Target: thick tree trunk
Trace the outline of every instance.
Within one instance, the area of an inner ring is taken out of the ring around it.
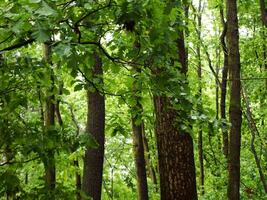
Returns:
[[[104,149],[104,145],[105,137],[104,133],[105,123],[105,102],[103,94],[100,93],[100,89],[93,92],[88,91],[88,110],[86,131],[94,137],[99,145],[97,149],[88,148],[85,153],[84,163],[83,184],[82,188],[86,195],[93,198],[93,200],[101,200],[102,179],[103,171]],[[95,51],[94,56],[95,63],[92,71],[93,73],[93,77],[96,78],[98,77],[103,84],[103,77],[102,62],[100,58]]]
[[[141,200],[148,200],[148,192],[147,179],[145,161],[144,148],[143,143],[142,126],[142,122],[141,117],[143,110],[142,106],[140,102],[141,99],[140,94],[141,93],[140,88],[140,84],[137,79],[140,74],[140,69],[135,69],[134,72],[136,76],[135,78],[136,78],[134,82],[133,83],[133,98],[135,99],[136,103],[137,104],[132,107],[132,119],[133,141],[133,148],[135,161],[136,173],[137,183],[138,199]]]
[[[160,96],[154,96],[154,102],[156,114],[156,131],[158,151],[159,162],[160,182],[161,196],[161,200],[195,200],[197,199],[195,170],[193,148],[193,143],[192,138],[189,133],[184,133],[178,130],[175,125],[175,120],[177,116],[177,112],[170,108],[171,104],[169,98]]]
[[[238,27],[237,8],[237,4],[236,0],[227,0],[227,31],[228,53],[228,64],[230,72],[231,85],[230,100],[230,106],[229,111],[231,126],[230,132],[229,155],[229,172],[228,195],[228,199],[232,200],[236,200],[240,199],[240,157],[241,135],[242,112],[241,109],[241,98],[240,90],[241,86],[240,81],[240,71],[241,65],[240,65],[239,42]]]
[[[46,186],[51,192],[50,200],[55,198],[53,192],[55,188],[56,176],[55,161],[54,154],[54,149],[50,149],[46,151],[46,154],[44,159],[45,175],[45,180]],[[53,93],[52,95],[49,93],[53,92],[54,88],[54,78],[53,69],[49,69],[50,71],[51,87],[47,94],[49,94],[46,99],[45,120],[45,128],[48,134],[50,129],[50,128],[54,126],[55,124],[55,96]],[[51,49],[50,44],[49,42],[44,44],[44,60],[49,64],[51,64]]]
[[[196,200],[197,198],[196,182],[193,145],[193,140],[189,133],[180,131],[177,126],[176,118],[178,117],[178,112],[172,108],[172,102],[171,98],[163,96],[154,95],[154,102],[156,117],[156,133],[158,152],[160,182],[161,200]],[[184,41],[184,35],[181,30],[178,34],[179,39],[177,39],[178,57],[181,64],[181,72],[186,75],[188,69],[187,66],[187,56]],[[156,71],[158,72],[154,72],[156,76],[160,76],[161,70]]]
[[[226,122],[226,99],[227,87],[228,67],[228,51],[225,40],[226,38],[227,28],[227,24],[224,19],[224,16],[223,9],[221,6],[220,10],[221,22],[223,26],[223,30],[220,37],[221,45],[223,50],[224,60],[224,64],[222,72],[221,92],[220,108],[221,114],[222,123],[222,127],[223,147],[223,152],[226,158],[228,158],[228,143],[229,143],[227,127]]]

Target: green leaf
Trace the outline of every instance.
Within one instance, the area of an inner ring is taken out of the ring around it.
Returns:
[[[35,12],[43,16],[48,16],[55,15],[57,14],[56,10],[55,10],[48,5],[45,1],[42,1],[42,6]]]
[[[75,84],[74,91],[79,91],[83,89],[84,85],[82,84],[77,84],[76,86]]]
[[[48,30],[45,29],[38,24],[38,26],[36,30],[32,33],[33,39],[34,37],[37,41],[42,43],[47,41],[51,38],[50,37]]]

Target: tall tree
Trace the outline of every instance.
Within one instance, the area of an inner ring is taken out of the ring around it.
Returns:
[[[101,200],[101,194],[103,174],[104,147],[105,136],[104,132],[105,126],[105,102],[104,95],[101,91],[103,86],[103,76],[102,61],[100,57],[97,52],[93,52],[93,58],[95,63],[92,70],[92,75],[93,79],[98,79],[92,82],[92,83],[96,82],[100,83],[98,88],[97,86],[94,91],[89,90],[87,95],[88,99],[88,109],[86,129],[87,133],[92,135],[98,144],[98,146],[96,149],[88,148],[85,153],[84,161],[83,182],[82,189],[84,193],[88,196],[93,198],[93,200]]]
[[[174,102],[178,100],[169,96],[164,94],[160,95],[156,94],[154,96],[154,103],[156,118],[156,137],[157,141],[159,165],[160,183],[160,192],[162,200],[177,200],[184,199],[193,200],[197,199],[196,181],[193,146],[193,141],[191,135],[186,130],[182,130],[179,126],[179,122],[182,122],[182,119],[178,120],[180,114],[178,110],[174,108]],[[180,65],[179,72],[176,72],[183,74],[185,79],[186,79],[186,74],[188,70],[187,53],[185,46],[184,35],[183,31],[179,30],[177,34],[178,36],[176,43],[178,51],[177,57]],[[166,74],[168,69],[157,68],[154,72],[156,79],[162,79]],[[180,89],[184,88],[187,84],[185,80],[180,82]],[[181,103],[181,98],[178,102]]]
[[[198,57],[197,63],[198,67],[197,72],[199,81],[198,92],[199,101],[198,104],[198,108],[201,112],[203,108],[202,103],[202,75],[201,48],[200,42],[201,40],[202,18],[202,0],[199,0],[198,4],[199,2],[197,13],[197,32],[198,42],[196,51],[197,53],[197,59]],[[203,152],[203,134],[202,127],[203,126],[199,125],[198,138],[198,150],[199,162],[200,174],[199,181],[200,179],[201,193],[203,196],[204,192],[204,171]]]
[[[228,157],[228,145],[229,141],[227,128],[226,123],[226,99],[227,87],[228,67],[228,51],[225,39],[226,39],[227,28],[227,24],[224,18],[224,15],[223,6],[220,6],[220,15],[221,21],[223,28],[222,32],[220,36],[220,40],[223,51],[224,61],[222,73],[221,92],[220,107],[220,111],[222,122],[222,127],[223,147],[223,152],[226,158]]]
[[[52,133],[53,126],[55,126],[55,95],[53,94],[54,90],[54,73],[52,68],[51,67],[52,63],[51,62],[51,42],[46,42],[44,45],[44,59],[47,64],[49,68],[48,69],[49,75],[50,77],[51,85],[48,91],[47,92],[46,102],[45,117],[45,130],[48,134]],[[44,161],[45,173],[45,177],[46,187],[51,191],[50,198],[50,199],[54,199],[55,197],[53,192],[55,188],[56,176],[54,149],[49,149],[45,152]],[[46,136],[50,138],[50,135]]]
[[[134,73],[135,79],[133,83],[133,98],[136,102],[136,103],[132,108],[132,121],[133,139],[134,153],[135,161],[136,173],[137,181],[138,199],[141,200],[148,200],[148,190],[147,181],[146,168],[144,151],[143,138],[142,132],[143,130],[142,124],[143,124],[142,116],[143,110],[140,100],[141,100],[141,83],[138,79],[140,75],[142,69],[138,68],[134,69]]]
[[[157,182],[156,171],[151,159],[152,159],[151,156],[151,152],[149,148],[149,141],[147,137],[145,131],[146,133],[145,129],[144,120],[142,123],[142,133],[144,149],[146,162],[147,170],[152,181],[155,186],[157,192],[158,188],[157,187]]]
[[[229,155],[229,171],[228,194],[228,199],[232,200],[236,200],[240,199],[240,157],[241,135],[242,112],[241,109],[241,92],[240,71],[241,65],[240,65],[239,42],[238,26],[237,9],[237,0],[226,0],[227,12],[227,32],[228,54],[228,63],[230,75],[231,84],[230,93],[230,104],[229,111],[231,126],[230,132]]]

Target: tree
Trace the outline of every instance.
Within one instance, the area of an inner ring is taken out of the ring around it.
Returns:
[[[226,121],[226,97],[227,87],[228,67],[228,50],[227,48],[225,38],[226,40],[227,26],[227,22],[225,22],[224,15],[223,6],[220,6],[220,15],[221,21],[223,28],[222,32],[220,36],[220,40],[223,51],[224,59],[224,61],[222,73],[221,90],[220,109],[222,124],[222,128],[223,148],[223,152],[227,159],[228,155],[228,144],[229,142],[227,126]]]
[[[187,105],[190,103],[181,96],[177,96],[175,95],[171,97],[163,93],[162,95],[154,94],[154,103],[156,118],[156,135],[158,151],[160,182],[160,191],[162,200],[175,199],[187,199],[193,200],[197,199],[196,183],[194,159],[193,142],[191,135],[188,131],[190,128],[185,116],[189,113],[187,109],[177,109],[174,102],[178,102],[179,105]],[[178,82],[166,84],[164,89],[171,88],[174,90],[188,93],[182,89],[187,87],[186,74],[188,70],[187,55],[184,38],[184,31],[178,30],[176,42],[178,53],[176,60],[178,60],[179,66],[177,71],[173,65],[170,66],[174,68],[172,72],[167,68],[157,68],[154,72],[155,78],[159,80],[164,79],[170,79],[176,76],[180,76],[180,80]],[[172,88],[170,84],[177,84],[177,87]],[[174,5],[170,3],[169,6]]]
[[[226,0],[227,12],[227,30],[228,56],[228,63],[231,82],[230,95],[230,104],[229,111],[231,126],[230,132],[229,155],[229,171],[228,194],[228,199],[233,200],[240,199],[240,157],[241,135],[242,112],[241,109],[241,92],[240,69],[241,65],[240,65],[239,42],[238,28],[237,7],[237,0]]]
[[[47,91],[45,115],[45,128],[46,134],[53,134],[53,130],[55,125],[55,95],[53,94],[54,86],[54,73],[52,68],[51,67],[52,63],[51,62],[51,43],[48,42],[44,44],[44,59],[49,68],[48,71],[50,77],[51,85],[48,91]],[[51,196],[50,198],[53,199],[55,198],[53,191],[55,190],[56,178],[55,157],[54,159],[55,154],[54,149],[48,149],[45,153],[44,157],[45,177],[46,186],[49,191]]]
[[[90,85],[87,93],[88,101],[88,108],[87,121],[86,128],[87,134],[92,135],[98,144],[96,148],[92,150],[92,147],[87,148],[84,159],[84,164],[83,183],[82,188],[85,194],[94,199],[92,200],[100,200],[101,198],[102,183],[103,177],[104,146],[105,136],[104,132],[105,126],[105,102],[104,95],[101,91],[103,86],[103,75],[102,62],[100,57],[96,51],[93,54],[93,58],[95,63],[92,69],[92,77],[94,81],[99,83],[98,87],[92,88],[90,90]]]
[[[137,181],[138,199],[141,200],[148,200],[148,189],[147,182],[146,167],[144,150],[143,139],[143,129],[142,125],[144,125],[143,118],[142,120],[142,115],[143,109],[140,101],[142,92],[141,89],[140,80],[138,80],[139,77],[141,72],[140,69],[136,68],[138,69],[134,69],[134,77],[135,79],[133,83],[133,99],[135,100],[135,104],[132,108],[132,118],[133,142],[133,148],[135,160],[136,173]]]

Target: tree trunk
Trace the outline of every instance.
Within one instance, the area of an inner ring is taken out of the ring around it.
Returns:
[[[140,92],[141,85],[137,80],[140,74],[140,69],[134,69],[135,76],[135,80],[133,83],[133,98],[135,99],[136,103],[131,109],[132,109],[131,113],[132,117],[133,142],[133,148],[135,160],[136,174],[137,181],[138,199],[141,200],[148,200],[148,192],[147,179],[145,161],[142,130],[142,115],[143,109],[141,103],[140,104],[141,96],[140,98],[141,90]]]
[[[203,152],[203,133],[201,124],[199,124],[198,137],[198,149],[199,163],[200,173],[199,180],[201,189],[201,193],[203,196],[204,192],[204,171]],[[197,71],[199,84],[198,93],[199,100],[198,104],[198,108],[201,112],[203,108],[202,103],[202,71],[201,54],[200,43],[198,43],[197,46],[197,51],[198,65],[198,69]],[[201,37],[202,19],[202,2],[203,1],[199,0],[197,20],[197,36],[199,41],[201,41]]]
[[[93,200],[101,200],[102,179],[103,171],[104,149],[104,143],[105,137],[104,133],[105,123],[105,104],[104,95],[100,93],[100,89],[93,92],[88,90],[88,111],[87,120],[86,131],[93,136],[99,145],[97,149],[87,148],[85,154],[84,163],[83,184],[82,188],[86,195],[93,198]],[[102,63],[101,59],[95,51],[94,53],[94,59],[95,63],[92,72],[94,78],[99,78],[103,84],[103,74]]]
[[[144,151],[142,135],[142,128],[141,124],[137,124],[137,118],[132,116],[133,141],[134,149],[135,164],[136,170],[137,183],[138,197],[139,200],[148,200],[148,193],[147,180],[145,162]]]
[[[45,174],[45,179],[46,187],[50,190],[51,194],[50,199],[54,199],[55,198],[53,192],[55,188],[56,175],[55,162],[54,153],[54,149],[48,149],[45,156],[44,160]],[[54,89],[54,74],[53,69],[49,69],[50,71],[51,88],[49,89],[47,98],[46,99],[45,121],[45,129],[49,135],[49,131],[55,124],[55,95],[50,93],[52,93]],[[48,42],[44,44],[44,59],[47,63],[51,65],[51,49],[50,42]]]
[[[156,113],[156,131],[158,151],[159,163],[160,182],[161,196],[161,200],[193,200],[197,199],[195,172],[194,158],[193,149],[193,142],[190,134],[180,132],[174,125],[177,115],[176,111],[170,109],[169,106],[171,106],[169,98],[160,96],[154,96],[154,102]]]
[[[151,179],[153,184],[155,185],[156,189],[156,191],[158,191],[157,184],[157,180],[156,173],[155,169],[151,160],[151,152],[150,152],[148,140],[146,136],[145,131],[144,122],[142,122],[142,133],[144,149],[146,162],[147,168],[149,172],[149,175]]]
[[[259,0],[260,6],[261,16],[262,22],[266,28],[267,26],[267,12],[265,0]]]
[[[77,171],[75,172],[75,176],[76,184],[75,182],[76,190],[76,198],[77,200],[81,200],[81,193],[80,195],[81,189],[81,176],[79,172]],[[57,100],[55,108],[55,112],[58,120],[58,124],[63,128],[63,122],[60,109],[60,100]],[[76,127],[77,128],[76,133],[77,133],[76,136],[77,138],[79,135],[79,126],[77,121],[74,115],[74,113],[72,108],[69,104],[69,108],[71,115],[72,120]],[[73,166],[77,168],[78,170],[79,166],[79,161],[77,157],[73,162]],[[59,96],[63,94],[63,82],[61,82],[59,86]],[[71,154],[72,153],[74,153],[76,149],[75,149],[72,147],[70,147]]]
[[[228,64],[230,72],[231,85],[230,98],[230,106],[229,111],[231,126],[230,132],[229,155],[229,172],[228,195],[228,199],[233,200],[240,200],[240,157],[241,135],[241,129],[242,117],[240,91],[241,86],[240,81],[240,72],[241,64],[240,66],[239,43],[238,27],[237,10],[237,4],[236,0],[227,0],[227,31],[228,53]]]
[[[220,10],[221,22],[223,26],[223,30],[220,37],[221,45],[223,50],[224,60],[224,64],[222,72],[221,92],[220,108],[221,114],[222,126],[223,146],[223,152],[226,158],[228,158],[228,142],[228,134],[226,120],[226,99],[227,87],[228,67],[228,51],[225,40],[227,31],[227,24],[224,19],[224,16],[223,9],[221,6]]]
[[[249,128],[251,132],[252,137],[251,138],[251,148],[250,146],[251,151],[253,154],[260,177],[265,193],[267,193],[267,184],[266,179],[264,173],[262,169],[261,162],[259,157],[257,154],[254,142],[255,140],[256,134],[259,135],[260,135],[254,119],[252,114],[250,106],[250,102],[246,92],[246,90],[243,86],[242,91],[242,95],[245,102],[246,108],[246,116]]]
[[[176,110],[172,109],[172,101],[170,97],[154,95],[154,104],[156,116],[156,133],[158,153],[160,180],[160,186],[161,200],[196,200],[197,198],[196,182],[194,158],[193,145],[193,140],[189,133],[179,130],[175,123],[179,113]],[[186,75],[188,69],[187,66],[187,59],[186,50],[184,42],[184,35],[181,30],[178,34],[179,39],[177,39],[178,57],[181,64],[181,72]],[[160,69],[159,69],[154,72],[156,77],[162,73]]]

